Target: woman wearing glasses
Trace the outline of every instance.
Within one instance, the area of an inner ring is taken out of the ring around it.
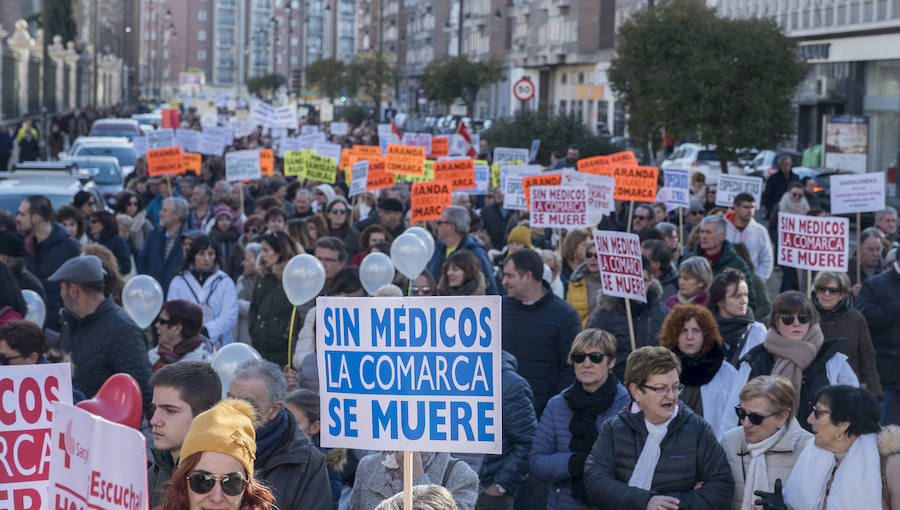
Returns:
[[[597,329],[586,329],[577,335],[570,349],[568,360],[574,367],[576,381],[565,390],[548,401],[535,433],[529,457],[530,471],[536,479],[551,484],[546,504],[548,509],[584,509],[588,504],[583,475],[585,461],[603,423],[618,413],[628,402],[628,394],[623,385],[619,383],[611,370],[615,363],[616,349],[616,340],[610,333]]]
[[[151,231],[153,230],[153,226],[147,218],[142,202],[138,194],[130,190],[125,190],[118,194],[115,201],[114,210],[117,215],[122,214],[126,215],[132,220],[129,224],[128,231],[122,233],[132,249],[133,253],[139,253]]]
[[[210,362],[215,352],[213,344],[200,333],[203,326],[203,313],[201,308],[194,303],[184,300],[176,299],[165,302],[154,325],[155,330],[159,344],[148,351],[149,360],[154,372],[166,365],[182,361],[192,360]]]
[[[709,310],[697,305],[681,304],[674,307],[663,323],[659,336],[660,345],[672,350],[681,362],[680,381],[684,387],[680,397],[681,401],[709,423],[718,441],[734,425],[732,413],[743,382],[737,370],[725,360],[725,352],[714,318]]]
[[[842,338],[846,339],[839,351],[847,356],[847,360],[860,382],[861,386],[869,390],[878,400],[882,398],[883,392],[876,364],[876,355],[866,319],[861,313],[852,306],[850,291],[850,281],[846,273],[836,272],[819,272],[814,279],[812,299],[821,320],[821,328],[825,338]]]
[[[807,416],[812,408],[813,396],[822,388],[831,384],[859,385],[858,379],[847,361],[847,356],[838,351],[845,340],[839,338],[826,340],[819,324],[819,316],[811,300],[797,291],[786,291],[775,298],[767,334],[762,344],[754,348],[743,358],[739,370],[746,380],[762,375],[784,376],[793,384],[795,393],[794,412],[795,416]],[[809,424],[801,423],[806,430],[810,430]]]
[[[232,510],[268,510],[274,506],[275,498],[272,491],[253,477],[254,460],[256,451],[254,424],[255,412],[250,404],[241,400],[227,399],[195,417],[185,438],[181,451],[182,459],[166,490],[160,510],[199,510],[205,508],[218,508]]]
[[[755,510],[754,502],[758,499],[754,491],[773,491],[776,479],[786,480],[801,453],[812,435],[801,427],[794,415],[795,395],[793,385],[784,377],[759,376],[749,381],[740,392],[740,404],[734,408],[740,425],[728,431],[721,441],[735,481],[735,487],[731,510]]]
[[[344,243],[348,254],[351,256],[357,254],[358,246],[359,232],[353,227],[350,221],[350,205],[344,197],[340,196],[336,196],[329,201],[325,211],[325,219],[327,223],[328,232],[324,234],[341,239]]]
[[[678,397],[683,388],[679,378],[681,367],[678,357],[669,349],[659,346],[647,346],[636,350],[628,356],[625,381],[632,402],[601,426],[597,439],[585,464],[585,486],[590,504],[599,508],[614,508],[618,510],[720,510],[728,507],[735,486],[724,452],[707,422],[684,405],[679,403]]]

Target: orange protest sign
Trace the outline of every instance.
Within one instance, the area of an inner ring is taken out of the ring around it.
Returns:
[[[581,172],[602,175],[609,175],[610,171],[611,159],[609,156],[597,156],[578,160],[576,169]]]
[[[432,145],[430,157],[435,158],[449,155],[449,138],[445,136],[436,136],[432,138]]]
[[[439,161],[433,163],[434,180],[446,180],[451,182],[452,190],[468,190],[476,187],[475,176],[474,161],[470,159],[463,160]]]
[[[153,176],[171,174],[183,174],[185,170],[181,147],[167,147],[158,149],[150,149],[146,151],[146,159],[148,175]]]
[[[411,194],[411,223],[438,219],[445,207],[451,205],[452,196],[451,181],[430,181],[430,182],[413,183]]]
[[[201,172],[202,162],[202,155],[195,153],[183,153],[184,168],[185,172],[192,171],[199,176]]]
[[[386,163],[386,171],[397,174],[402,174],[418,176],[423,175],[425,168],[425,147],[390,144],[387,146]]]
[[[380,146],[374,145],[355,145],[352,150],[356,154],[360,156],[382,156],[382,151]]]
[[[354,150],[350,148],[341,148],[341,155],[340,159],[342,168],[345,172],[349,173],[352,167],[352,163],[359,160],[358,158],[353,161],[349,161],[355,154]]]
[[[655,167],[633,166],[614,166],[611,176],[616,180],[614,199],[619,200],[631,200],[641,202],[652,202],[656,199],[657,189],[658,169]]]
[[[274,172],[274,153],[272,149],[259,149],[261,175],[272,175]]]
[[[369,165],[369,169],[367,179],[366,190],[369,191],[383,189],[392,187],[395,183],[395,175],[389,172],[385,171],[385,158],[381,156],[368,157]]]
[[[627,150],[629,151],[623,151],[610,155],[609,158],[612,165],[627,166],[635,166],[639,165],[636,157],[633,151]]]
[[[526,206],[530,209],[530,190],[531,186],[558,186],[561,184],[562,174],[558,173],[552,174],[541,174],[522,178],[522,185],[524,193]]]

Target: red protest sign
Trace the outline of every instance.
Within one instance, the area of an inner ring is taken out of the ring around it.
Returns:
[[[530,207],[530,197],[529,193],[531,186],[557,186],[561,184],[562,178],[562,174],[558,173],[552,174],[541,174],[525,177],[522,178],[522,184],[526,205]]]
[[[616,165],[635,166],[639,165],[638,161],[633,151],[628,150],[615,153],[609,156],[610,162],[612,165]]]
[[[175,109],[167,109],[162,111],[161,115],[162,129],[171,128],[180,128],[179,111],[176,107]]]
[[[389,172],[385,171],[385,158],[381,156],[367,158],[369,162],[369,167],[367,179],[366,190],[369,191],[388,188],[392,187],[396,182],[395,175]]]
[[[153,176],[172,174],[181,174],[185,172],[184,159],[181,147],[167,147],[158,149],[150,149],[146,151],[146,159],[148,175]]]
[[[813,217],[779,212],[778,219],[778,265],[816,271],[833,271],[844,272],[848,271],[849,245],[849,219],[842,217]]]
[[[589,158],[581,159],[577,161],[577,170],[581,172],[603,175],[609,175],[611,171],[611,159],[607,156],[597,156]]]
[[[530,226],[541,228],[587,228],[589,224],[587,212],[588,193],[586,187],[562,186],[535,186],[530,189]]]
[[[616,180],[616,185],[614,199],[619,200],[629,200],[641,202],[651,202],[655,201],[657,190],[658,169],[654,167],[630,166],[614,166],[611,175]]]
[[[475,177],[474,160],[468,159],[462,160],[438,161],[433,163],[434,180],[446,180],[452,182],[452,190],[466,190],[475,188]]]
[[[638,300],[646,303],[645,285],[643,277],[642,256],[639,237],[635,234],[602,230],[595,230],[593,234],[600,268],[602,289],[603,293],[607,295]]]
[[[451,183],[448,181],[430,181],[428,182],[414,183],[412,187],[411,196],[411,222],[414,223],[425,221],[438,219],[445,207],[451,205],[452,194]]]

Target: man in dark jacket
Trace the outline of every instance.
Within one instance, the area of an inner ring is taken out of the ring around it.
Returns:
[[[25,235],[25,268],[40,279],[47,296],[45,301],[46,315],[45,327],[55,331],[59,331],[59,312],[62,305],[59,286],[48,279],[63,263],[80,253],[80,245],[61,224],[52,221],[53,213],[52,206],[48,198],[42,195],[32,195],[22,201],[16,214],[16,228],[19,234]]]
[[[41,281],[24,267],[23,257],[26,255],[24,248],[24,242],[22,238],[14,232],[8,231],[0,231],[0,263],[4,263],[13,273],[21,290],[32,290],[39,294],[42,300],[46,303],[46,295]]]
[[[158,281],[164,292],[167,292],[170,282],[181,269],[183,257],[182,242],[182,231],[186,222],[189,209],[187,202],[183,198],[175,197],[163,199],[163,204],[160,213],[160,226],[150,233],[139,255],[137,262],[138,273],[150,275]]]
[[[548,400],[571,384],[574,378],[573,368],[568,362],[568,355],[573,339],[581,330],[581,321],[577,311],[568,303],[553,294],[543,277],[543,260],[534,250],[522,249],[510,255],[503,267],[503,284],[508,294],[502,299],[502,349],[515,356],[519,364],[518,371],[528,382],[534,393],[534,407],[538,419]]]
[[[493,276],[492,265],[484,248],[484,244],[468,234],[470,226],[470,215],[468,210],[462,207],[452,205],[444,208],[440,218],[437,222],[438,233],[434,253],[426,268],[439,281],[441,267],[448,256],[456,250],[469,250],[479,260],[486,285],[486,295],[498,295],[497,285]]]
[[[132,376],[141,388],[144,414],[148,417],[152,398],[149,385],[151,370],[143,332],[125,312],[114,303],[112,296],[104,296],[104,272],[100,260],[96,256],[88,255],[75,257],[65,262],[48,280],[59,284],[60,294],[65,311],[61,315],[62,321],[60,349],[71,356],[74,367],[73,386],[84,393],[87,398],[92,398],[109,377],[118,373],[126,373]]]
[[[360,232],[370,225],[379,224],[388,230],[394,238],[402,234],[405,229],[403,222],[403,205],[400,200],[393,198],[381,198],[378,201],[376,210],[371,212],[367,217],[358,221],[356,228]]]
[[[478,508],[511,509],[520,484],[525,480],[528,472],[528,456],[537,424],[533,403],[534,397],[528,382],[517,373],[517,365],[515,357],[510,353],[502,351],[502,414],[503,418],[502,451],[500,455],[486,455],[480,471],[481,493],[478,500]]]
[[[703,219],[699,225],[700,233],[700,241],[695,251],[689,253],[684,259],[685,260],[694,256],[701,256],[707,259],[712,269],[714,277],[729,269],[735,269],[742,272],[747,283],[749,294],[749,308],[754,309],[756,305],[756,300],[754,288],[752,284],[752,274],[744,260],[739,256],[731,243],[726,240],[727,232],[727,222],[724,218],[714,215]]]
[[[156,371],[151,378],[149,383],[153,391],[152,410],[149,421],[153,435],[152,462],[148,470],[149,508],[155,508],[161,504],[165,483],[170,479],[180,460],[181,449],[193,418],[212,407],[221,399],[222,391],[220,378],[208,363],[197,361],[182,361],[164,366]]]
[[[884,424],[900,424],[900,371],[896,368],[900,367],[900,270],[896,263],[886,271],[863,281],[861,290],[857,299],[856,306],[865,317],[875,349],[878,371],[884,394],[882,420]]]
[[[800,180],[798,175],[792,171],[792,161],[789,155],[783,155],[778,158],[778,171],[772,175],[767,179],[762,201],[766,211],[766,219],[771,219],[771,215],[774,207],[781,199],[784,194],[788,189],[788,185],[792,182]]]
[[[244,399],[251,403],[257,411],[256,440],[257,450],[254,466],[256,478],[263,480],[272,488],[275,498],[274,506],[282,510],[319,509],[332,509],[331,489],[323,455],[299,428],[292,414],[282,406],[286,392],[286,382],[278,365],[262,360],[252,360],[241,364],[229,384],[228,397]]]

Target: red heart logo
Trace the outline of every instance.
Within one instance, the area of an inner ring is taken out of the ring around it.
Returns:
[[[79,402],[76,406],[89,412],[113,422],[128,426],[136,429],[140,428],[142,412],[142,398],[140,388],[135,379],[126,373],[120,373],[112,376],[104,383],[93,398]]]

